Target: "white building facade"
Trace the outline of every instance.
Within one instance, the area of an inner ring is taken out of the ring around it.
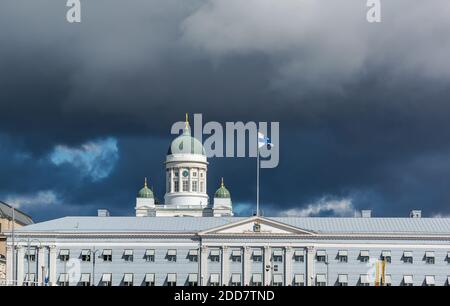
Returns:
[[[366,212],[360,217],[349,218],[245,217],[233,217],[231,196],[223,181],[210,202],[206,191],[208,163],[201,143],[190,135],[188,120],[182,134],[172,142],[165,161],[166,181],[165,204],[157,203],[152,190],[147,187],[147,180],[137,196],[134,217],[114,217],[102,209],[96,217],[66,217],[26,226],[16,231],[13,247],[11,232],[7,233],[7,278],[9,284],[26,285],[92,286],[240,286],[278,285],[283,286],[373,286],[379,284],[397,286],[450,286],[450,218],[422,218],[417,210],[408,218],[373,218]]]

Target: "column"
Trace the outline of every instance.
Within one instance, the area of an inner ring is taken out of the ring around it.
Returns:
[[[243,260],[243,285],[245,286],[250,284],[251,276],[251,258],[252,254],[251,249],[249,246],[245,246],[247,247],[244,247]]]
[[[37,272],[37,280],[40,286],[41,285],[42,285],[45,276],[43,274],[43,268],[41,267],[45,267],[45,247],[40,246],[38,250],[38,262],[37,269],[36,274]]]
[[[13,268],[12,264],[13,252],[13,247],[11,246],[7,246],[6,250],[7,252],[6,257],[7,255],[6,262],[6,280],[8,285],[14,285],[12,284],[13,278]]]
[[[270,286],[271,282],[271,274],[272,268],[270,258],[271,260],[271,249],[269,246],[265,246],[264,249],[264,285],[269,286]]]
[[[173,168],[170,168],[170,188],[169,192],[172,193],[174,192],[174,172]]]
[[[208,273],[207,269],[208,263],[208,253],[209,251],[207,246],[202,246],[201,249],[201,266],[200,273],[201,285],[203,286],[207,286],[208,282]]]
[[[22,246],[18,246],[17,255],[17,284],[18,286],[22,286],[23,285],[24,277],[24,260],[25,250]]]
[[[188,186],[189,193],[190,192],[194,191],[192,189],[192,181],[193,173],[192,175],[193,169],[191,168],[189,168]]]
[[[182,192],[183,191],[182,176],[182,168],[178,168],[177,170],[178,172],[178,176],[179,188],[179,192]]]
[[[221,279],[222,285],[228,285],[230,276],[229,275],[229,250],[228,246],[223,246],[222,249],[222,272]]]
[[[56,270],[57,252],[56,245],[55,247],[54,245],[50,247],[50,266],[49,277],[49,281],[52,286],[56,284],[56,280],[57,275]]]
[[[315,284],[314,278],[315,276],[314,269],[314,265],[315,251],[314,247],[307,247],[306,264],[306,285],[309,286],[314,286]]]
[[[291,286],[293,282],[292,267],[293,255],[293,251],[291,247],[286,247],[285,250],[285,286]]]

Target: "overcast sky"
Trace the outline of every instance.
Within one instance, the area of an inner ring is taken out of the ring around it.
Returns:
[[[425,216],[450,216],[450,2],[446,0],[382,0],[382,23],[375,24],[366,22],[367,3],[361,0],[82,0],[82,24],[67,24],[65,1],[43,0],[1,0],[0,8],[0,200],[15,204],[38,221],[69,215],[94,215],[97,208],[108,208],[112,215],[132,215],[136,195],[146,175],[159,200],[164,198],[165,176],[163,161],[171,140],[170,128],[173,123],[184,119],[185,112],[202,113],[205,121],[280,121],[280,163],[276,169],[263,169],[261,173],[261,206],[265,215],[327,215],[348,216],[361,209],[373,209],[373,216],[407,216],[410,209],[422,209]],[[235,210],[241,215],[251,214],[255,204],[255,159],[213,158],[209,160],[208,191],[211,197],[222,177],[231,192]]]

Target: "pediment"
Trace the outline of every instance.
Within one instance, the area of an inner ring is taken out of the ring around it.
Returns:
[[[310,231],[305,230],[283,223],[278,222],[270,219],[255,216],[250,218],[238,221],[233,223],[210,229],[204,231],[199,233],[201,235],[234,235],[238,234],[245,235],[251,234],[258,235],[313,235],[314,233]]]

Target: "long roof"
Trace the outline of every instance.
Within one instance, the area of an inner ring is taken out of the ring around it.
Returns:
[[[33,223],[33,222],[32,218],[23,212],[17,209],[15,209],[15,221],[20,224],[23,225],[28,225]],[[0,218],[5,218],[11,220],[12,218],[12,206],[0,201]]]
[[[198,232],[244,220],[250,217],[65,217],[34,224],[17,229],[17,232],[101,232],[165,232],[169,233]],[[333,217],[264,217],[265,219],[272,220],[312,232],[340,234],[349,233],[357,234],[372,233],[423,234],[427,235],[438,234],[450,234],[450,218],[355,218]]]

